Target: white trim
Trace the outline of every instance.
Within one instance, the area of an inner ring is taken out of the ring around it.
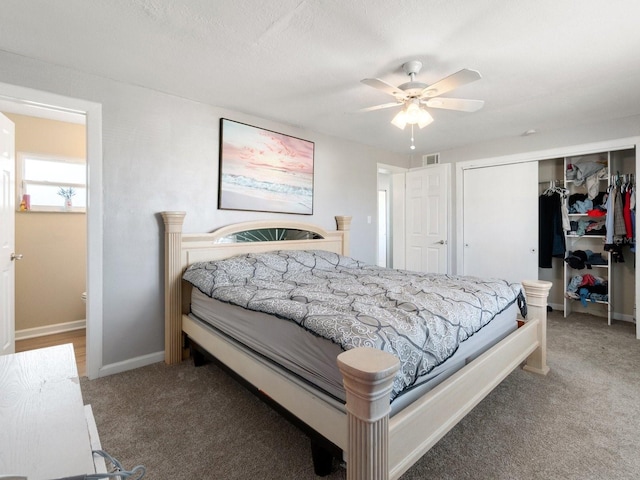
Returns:
[[[587,144],[553,148],[544,150],[533,151],[494,157],[487,157],[479,159],[460,162],[456,163],[456,168],[460,170],[514,163],[519,163],[531,161],[536,161],[596,153],[604,151],[611,151],[622,150],[635,147],[640,140],[640,137],[627,137],[625,138],[591,143]]]
[[[83,319],[75,321],[56,324],[30,328],[19,330],[15,332],[15,341],[62,333],[86,328],[86,320]]]
[[[153,353],[129,359],[124,361],[118,362],[101,367],[98,376],[101,377],[116,374],[150,365],[155,363],[164,362],[165,358],[165,353],[163,351]]]
[[[636,324],[636,321],[633,315],[619,313],[613,312],[611,317],[615,320],[623,321],[632,323]]]
[[[564,310],[564,304],[560,303],[561,304],[555,303],[548,303],[548,304],[554,311],[563,312]]]
[[[617,312],[612,312],[612,319],[636,324],[636,321],[633,315],[625,314]],[[607,320],[607,316],[606,312],[603,314],[596,312],[582,311],[578,312],[574,311],[572,313],[582,314],[586,314],[590,315]],[[562,312],[565,306],[561,304],[549,304],[553,309],[559,311],[557,312]]]
[[[103,250],[102,153],[102,105],[97,103],[15,85],[0,83],[0,100],[13,102],[31,107],[60,111],[76,115],[85,115],[86,121],[88,177],[87,184],[89,189],[87,204],[87,318],[86,326],[87,332],[86,350],[87,354],[87,376],[91,379],[98,377],[102,364],[102,343],[103,321],[102,314],[103,292]]]

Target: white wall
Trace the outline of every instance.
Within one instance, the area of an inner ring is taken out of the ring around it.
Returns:
[[[366,216],[376,217],[377,163],[406,166],[407,158],[316,133],[129,85],[51,65],[31,59],[0,51],[0,81],[103,104],[103,250],[103,366],[162,351],[164,347],[162,255],[162,222],[157,212],[165,210],[184,210],[188,212],[184,228],[186,232],[210,231],[222,225],[251,219],[288,218],[315,223],[328,229],[335,229],[334,214],[352,215],[352,256],[375,264],[376,223],[367,224]],[[218,160],[218,133],[220,116],[315,141],[314,215],[306,216],[228,211],[217,210]]]

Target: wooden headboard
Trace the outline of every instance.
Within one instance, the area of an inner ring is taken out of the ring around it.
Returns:
[[[190,264],[200,261],[218,260],[245,253],[256,253],[275,250],[324,250],[348,256],[350,251],[349,235],[351,216],[336,216],[337,231],[329,231],[317,226],[301,222],[282,220],[272,220],[237,223],[220,228],[210,233],[190,234],[182,234],[182,227],[186,212],[166,211],[162,213],[165,227],[165,362],[169,364],[180,362],[182,358],[182,314],[189,314],[190,286],[187,282],[182,282],[182,274]]]

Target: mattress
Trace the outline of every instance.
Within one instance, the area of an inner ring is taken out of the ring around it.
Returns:
[[[390,353],[398,358],[400,366],[392,381],[391,400],[420,382],[421,378],[456,352],[461,342],[472,336],[515,301],[524,308],[524,297],[521,285],[500,279],[438,274],[385,268],[368,264],[353,258],[321,250],[279,250],[259,253],[247,253],[218,260],[192,263],[184,273],[183,278],[209,297],[244,308],[288,319],[304,329],[339,345],[345,350],[361,347],[371,347]]]
[[[308,384],[343,403],[345,399],[345,392],[342,383],[342,378],[335,359],[343,350],[341,346],[302,328],[294,322],[268,314],[247,309],[213,299],[194,288],[191,297],[191,317],[209,325],[231,339],[263,357],[266,361],[275,363]],[[406,389],[391,402],[392,414],[397,413],[414,400],[436,386],[475,358],[507,336],[517,328],[517,304],[513,303],[484,327],[462,343],[451,357],[431,370],[428,374],[420,376],[414,385]]]

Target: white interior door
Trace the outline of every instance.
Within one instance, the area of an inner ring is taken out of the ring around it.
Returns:
[[[11,353],[15,352],[15,263],[14,259],[15,247],[15,125],[5,116],[0,113],[0,250],[0,355]]]
[[[397,173],[392,175],[391,184],[392,184],[391,191],[392,192],[390,209],[392,222],[391,231],[392,257],[390,267],[397,269],[406,269],[405,261],[406,263],[405,252],[406,244],[405,240],[406,236],[405,207],[406,198],[405,191],[406,173],[402,173]]]
[[[463,170],[463,273],[467,275],[502,278],[511,281],[517,281],[537,279],[538,275],[538,162],[525,162]]]
[[[449,219],[449,194],[450,164],[440,164],[406,172],[406,269],[434,273],[448,273]]]
[[[378,244],[377,265],[381,267],[388,267],[388,215],[387,216],[388,208],[388,192],[385,190],[378,190]]]

